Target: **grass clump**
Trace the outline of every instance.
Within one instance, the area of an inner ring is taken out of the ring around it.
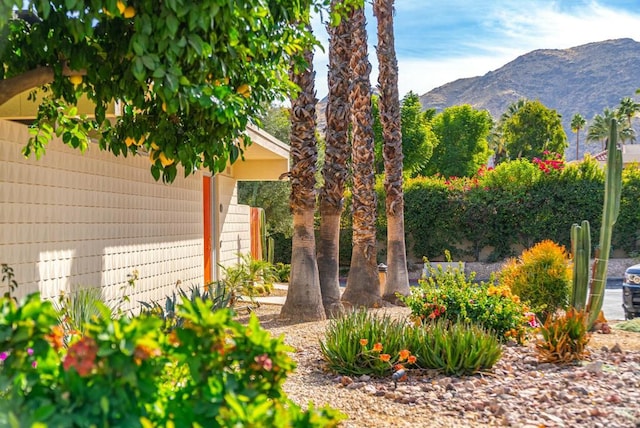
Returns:
[[[640,318],[634,318],[634,319],[622,322],[619,323],[614,325],[613,328],[625,331],[637,333],[640,333]]]

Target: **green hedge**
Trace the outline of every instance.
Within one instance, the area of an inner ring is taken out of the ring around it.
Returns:
[[[572,224],[587,219],[591,225],[593,246],[598,244],[604,194],[604,172],[596,160],[588,157],[583,162],[567,164],[563,169],[543,172],[538,164],[525,160],[506,162],[493,169],[480,171],[476,177],[445,180],[441,177],[422,177],[405,180],[405,230],[409,254],[418,259],[425,257],[438,261],[448,249],[456,259],[479,260],[484,249],[483,261],[496,261],[515,254],[513,248],[528,248],[545,239],[549,239],[570,249],[570,229]],[[622,197],[619,217],[613,232],[613,248],[624,250],[628,256],[636,256],[640,251],[640,170],[637,164],[624,168]],[[386,225],[384,219],[384,191],[379,183],[378,188],[379,205],[378,240],[386,241]],[[350,236],[350,202],[347,194],[343,219],[343,238]],[[341,264],[348,265],[351,254],[349,238],[341,241]],[[385,261],[384,250],[379,253],[380,261]]]

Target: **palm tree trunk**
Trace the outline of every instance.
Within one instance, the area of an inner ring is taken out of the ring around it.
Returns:
[[[376,201],[374,169],[374,149],[372,119],[370,74],[371,68],[367,55],[367,40],[364,7],[354,10],[351,22],[351,29],[353,48],[351,60],[352,79],[350,91],[350,100],[352,108],[353,141],[352,146],[353,187],[352,192],[353,216],[353,243],[351,264],[347,280],[347,285],[341,301],[350,306],[378,307],[382,305],[380,286],[377,269],[376,254]]]
[[[299,321],[312,321],[325,319],[319,280],[314,233],[315,189],[315,177],[317,154],[317,145],[315,136],[316,120],[316,107],[317,101],[314,88],[313,53],[308,50],[305,55],[307,66],[304,70],[292,73],[291,80],[300,87],[300,94],[291,101],[291,146],[292,166],[290,174],[291,184],[290,207],[293,214],[294,233],[292,239],[292,250],[290,284],[285,303],[279,317]]]
[[[329,90],[326,114],[327,122],[325,145],[325,160],[322,172],[324,183],[319,196],[320,223],[318,249],[318,265],[323,305],[328,318],[343,311],[340,299],[339,268],[339,252],[340,218],[343,208],[344,185],[347,175],[347,163],[350,153],[348,131],[350,107],[348,98],[350,74],[349,68],[350,44],[349,19],[342,19],[337,27],[327,26],[330,35],[328,84]],[[332,0],[332,10],[339,4],[339,0]]]
[[[374,13],[378,21],[378,39],[377,54],[379,65],[378,85],[380,90],[379,108],[384,140],[383,153],[385,169],[385,179],[387,227],[387,275],[382,298],[395,304],[400,302],[397,295],[408,295],[410,292],[406,256],[404,224],[403,168],[402,136],[401,129],[401,114],[398,90],[398,70],[394,42],[393,13],[393,6],[394,0],[374,0]]]

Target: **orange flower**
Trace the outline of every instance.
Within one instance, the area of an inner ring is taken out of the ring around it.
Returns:
[[[56,351],[61,349],[64,345],[64,329],[59,325],[57,325],[52,328],[52,332],[45,337],[54,348]]]
[[[368,344],[368,340],[363,338],[364,339],[360,339],[360,345],[362,346],[366,346]]]
[[[390,355],[388,354],[381,354],[380,356],[380,360],[384,362],[388,362],[390,359]]]
[[[175,347],[181,346],[180,345],[181,343],[175,330],[174,330],[170,332],[167,338],[169,343],[170,344]]]
[[[161,352],[159,348],[153,348],[144,344],[140,344],[135,347],[134,353],[134,361],[136,365],[141,365],[142,362],[150,357],[156,357],[161,355]]]
[[[406,360],[410,355],[410,353],[408,350],[404,349],[399,352],[399,360],[402,361]]]
[[[381,352],[383,348],[381,343],[379,342],[375,344],[374,343],[373,350],[375,352]]]
[[[412,355],[408,357],[408,363],[411,364],[415,364],[417,360],[418,359],[414,356]]]
[[[405,369],[404,365],[400,364],[396,364],[395,366],[394,364],[394,371],[404,370]]]

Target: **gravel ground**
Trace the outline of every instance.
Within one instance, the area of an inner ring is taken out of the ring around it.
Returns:
[[[323,336],[328,321],[309,323],[293,324],[277,319],[281,307],[273,305],[262,305],[256,312],[264,326],[275,336],[285,335],[285,342],[295,348],[293,356],[299,366],[285,384],[285,390],[292,399],[303,406],[311,400],[317,405],[327,404],[344,412],[348,417],[342,427],[476,427],[499,426],[526,427],[640,427],[640,334],[624,332],[614,329],[612,334],[594,334],[590,342],[590,357],[580,364],[567,366],[537,363],[533,346],[505,346],[502,358],[491,372],[463,378],[448,377],[434,373],[411,373],[407,382],[399,383],[397,389],[389,379],[348,378],[326,371],[318,345]],[[408,309],[395,307],[378,310],[397,316],[408,316]]]

